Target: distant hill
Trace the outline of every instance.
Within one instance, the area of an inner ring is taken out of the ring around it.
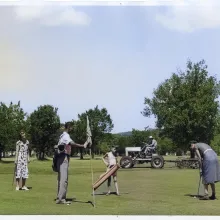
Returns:
[[[132,134],[132,132],[130,131],[126,131],[128,132],[124,132],[116,133],[116,135],[125,136],[131,136]]]

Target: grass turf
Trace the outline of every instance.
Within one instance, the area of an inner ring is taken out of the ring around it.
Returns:
[[[29,191],[15,191],[15,186],[12,186],[13,170],[14,164],[8,160],[0,164],[1,184],[0,193],[1,197],[0,210],[0,214],[19,215],[34,214],[43,215],[47,214],[56,215],[111,215],[109,214],[118,215],[220,215],[220,200],[211,201],[201,201],[185,195],[188,194],[196,194],[197,192],[199,174],[198,170],[173,168],[171,164],[166,164],[163,169],[151,169],[149,165],[139,165],[132,169],[120,169],[118,172],[118,180],[121,196],[112,195],[108,196],[102,195],[96,195],[96,209],[87,201],[92,201],[90,160],[85,160],[71,159],[69,171],[69,183],[67,197],[75,197],[76,199],[70,206],[62,205],[56,205],[54,200],[56,197],[57,188],[56,184],[57,177],[51,168],[51,161],[32,161],[29,166],[30,177],[27,182],[27,186],[33,188]],[[94,173],[94,181],[96,181],[100,174],[104,172],[105,168],[101,160],[93,160],[92,162]],[[220,185],[216,184],[217,198],[220,193]],[[105,187],[106,183],[97,190],[100,194]]]

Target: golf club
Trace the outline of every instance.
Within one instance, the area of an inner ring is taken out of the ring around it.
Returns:
[[[198,189],[197,193],[197,197],[199,197],[199,192],[201,180],[202,176],[200,176],[199,181]]]

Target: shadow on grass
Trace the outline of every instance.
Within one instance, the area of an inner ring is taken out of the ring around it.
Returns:
[[[30,190],[33,188],[31,187],[26,187]],[[19,188],[20,191],[26,191],[21,189],[23,188]]]
[[[43,162],[51,161],[52,158],[48,157],[49,158],[38,159],[36,158],[33,160]]]
[[[193,194],[187,194],[183,195],[186,196],[196,198],[202,198],[204,196]]]
[[[15,162],[13,161],[7,161],[1,160],[0,163],[5,164],[11,164]]]
[[[124,171],[128,171],[126,172],[131,171],[137,169],[147,169],[162,170],[169,170],[178,168],[174,166],[170,166],[161,168],[153,168],[149,166],[145,167],[146,166],[134,166],[136,167],[128,168],[122,168],[121,167],[120,172],[123,170]]]
[[[90,204],[93,206],[95,205],[91,202],[93,201],[89,201],[85,202],[83,201],[75,200],[72,202],[77,203]]]
[[[107,192],[102,192],[104,193],[98,193],[96,194],[95,192],[95,196],[106,196]],[[116,192],[111,192],[110,195],[117,195]],[[120,193],[120,195],[126,194],[130,194],[128,192],[126,193]],[[92,193],[91,195],[93,195]]]
[[[140,167],[136,166],[138,167],[126,168],[120,168],[120,172],[123,172],[121,171],[125,172],[129,172],[134,171],[140,169],[154,169],[150,167]]]
[[[83,159],[71,157],[71,158],[80,160],[85,161],[83,160],[87,161],[85,160],[92,160],[89,158],[83,158]],[[101,158],[93,158],[95,159],[91,159],[94,160],[101,160]]]
[[[77,199],[75,198],[66,198],[66,201],[74,202],[73,201]],[[54,201],[58,200],[56,199],[58,198],[54,199]]]
[[[66,198],[66,201],[69,202],[79,203],[86,204],[90,204],[93,206],[95,205],[91,202],[93,201],[84,201],[76,200],[76,198]],[[56,201],[56,199],[53,200]]]
[[[31,158],[31,162],[38,161],[42,162],[46,162],[51,161],[51,158],[45,158],[41,160],[39,160],[36,158]],[[14,160],[1,160],[0,163],[1,165],[1,163],[4,164],[13,164],[14,162]]]

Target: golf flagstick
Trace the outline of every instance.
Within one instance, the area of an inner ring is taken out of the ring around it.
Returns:
[[[88,115],[87,118],[87,141],[90,145],[90,164],[92,179],[92,186],[94,181],[93,177],[93,173],[92,160],[91,148],[92,144],[92,140],[91,138],[92,136],[90,127],[89,122]],[[94,187],[93,189],[93,205],[95,209],[95,196]]]
[[[93,172],[92,161],[91,148],[90,151],[90,165],[91,169],[92,181],[92,186],[94,181],[93,175]],[[96,207],[95,204],[95,192],[93,187],[93,194],[92,192],[93,196],[93,201],[94,209]]]

